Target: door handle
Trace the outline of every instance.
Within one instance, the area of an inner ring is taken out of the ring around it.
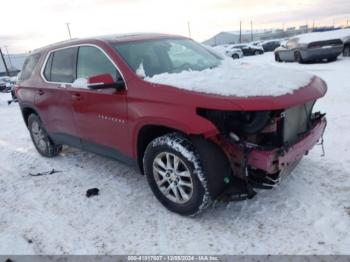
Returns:
[[[80,101],[81,99],[81,94],[79,93],[74,93],[76,94],[72,94],[72,96],[71,96],[73,100]]]
[[[40,90],[37,91],[38,95],[41,95],[39,96],[44,95],[45,92],[44,91],[40,89]]]

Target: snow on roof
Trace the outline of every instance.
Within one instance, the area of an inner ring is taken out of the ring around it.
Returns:
[[[240,43],[242,44],[237,44],[231,45],[236,48],[245,47],[249,47],[255,49],[264,50],[262,46],[260,45],[253,45],[249,43]]]
[[[322,32],[317,32],[302,34],[294,37],[299,39],[299,43],[308,43],[318,41],[322,41],[334,39],[342,39],[342,40],[347,37],[350,36],[350,29],[341,29],[337,30]]]
[[[290,93],[309,84],[313,76],[305,72],[293,70],[288,70],[268,65],[257,65],[237,62],[231,59],[224,59],[219,67],[199,71],[184,71],[180,73],[165,73],[146,78],[143,80],[155,83],[169,85],[178,88],[197,92],[227,96],[251,97],[252,96],[278,96]]]

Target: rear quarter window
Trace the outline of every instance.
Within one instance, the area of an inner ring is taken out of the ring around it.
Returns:
[[[27,57],[23,65],[21,73],[19,79],[21,81],[27,80],[31,77],[33,72],[39,61],[41,55],[40,53],[36,53]]]

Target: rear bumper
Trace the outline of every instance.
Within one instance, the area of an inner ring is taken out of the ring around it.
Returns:
[[[329,58],[333,58],[341,54],[343,49],[343,46],[341,45],[337,46],[334,46],[318,48],[311,48],[303,50],[300,51],[302,57],[304,61],[310,60],[325,59]]]
[[[319,140],[322,136],[326,126],[326,118],[322,117],[312,129],[308,133],[305,137],[298,142],[291,146],[286,149],[282,148],[278,148],[271,150],[266,151],[264,150],[252,150],[249,155],[248,160],[248,164],[256,168],[264,171],[269,174],[273,174],[278,172],[288,167],[294,163],[302,158]]]

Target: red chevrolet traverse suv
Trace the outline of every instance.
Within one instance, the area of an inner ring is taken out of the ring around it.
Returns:
[[[176,74],[210,72],[223,63],[221,58],[203,46],[185,37],[159,34],[133,34],[72,40],[52,45],[33,51],[25,62],[16,90],[23,117],[37,151],[45,157],[54,157],[60,153],[63,144],[82,149],[137,165],[146,176],[150,186],[157,199],[169,210],[184,215],[195,215],[217,200],[227,201],[251,198],[256,194],[255,188],[272,188],[279,182],[281,177],[290,172],[304,155],[313,147],[322,136],[326,125],[324,114],[311,112],[316,100],[326,94],[326,82],[315,76],[311,77],[308,84],[281,95],[266,95],[248,96],[226,95],[182,89],[172,85],[152,82],[152,77]],[[272,77],[271,85],[275,84]]]

